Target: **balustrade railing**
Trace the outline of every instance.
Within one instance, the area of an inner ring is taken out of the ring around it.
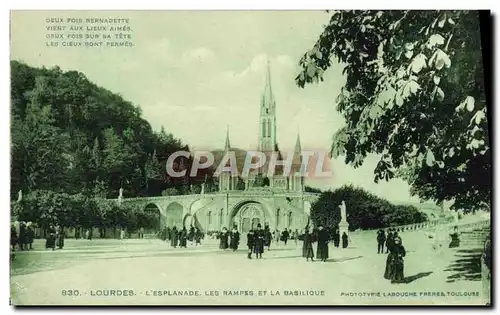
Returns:
[[[453,231],[455,227],[461,232],[484,228],[490,226],[491,222],[491,218],[475,217],[466,218],[468,219],[450,222],[443,222],[439,220],[435,220],[418,223],[396,226],[381,228],[387,233],[389,228],[395,229],[396,231],[403,232],[415,232],[429,230],[433,230],[439,226],[441,229],[446,230]],[[376,233],[380,228],[375,229],[358,230],[351,232],[355,235],[359,235],[367,233]]]

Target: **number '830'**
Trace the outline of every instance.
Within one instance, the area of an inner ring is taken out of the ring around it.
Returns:
[[[79,296],[80,294],[79,290],[74,290],[68,289],[70,290],[62,290],[61,293],[62,296]]]

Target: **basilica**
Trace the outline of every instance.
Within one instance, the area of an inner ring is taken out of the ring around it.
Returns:
[[[279,159],[289,161],[286,168],[282,165],[277,165],[271,173],[267,168],[268,163],[256,168],[246,176],[239,176],[230,171],[219,172],[215,179],[218,184],[218,190],[199,194],[155,197],[141,199],[137,198],[130,200],[124,199],[123,202],[132,202],[143,208],[153,207],[158,209],[161,215],[160,226],[181,228],[195,226],[204,232],[213,231],[219,231],[224,228],[230,230],[235,228],[245,235],[251,228],[256,228],[258,224],[262,226],[268,225],[270,229],[282,231],[286,228],[290,230],[303,230],[308,221],[311,206],[318,198],[318,194],[304,191],[304,179],[300,173],[301,163],[301,145],[299,136],[297,136],[294,152],[280,152],[276,137],[276,104],[272,90],[270,70],[268,65],[264,91],[261,98],[260,107],[258,146],[257,150],[268,157],[278,155]],[[241,161],[236,166],[243,166],[247,152],[230,147],[229,130],[226,135],[224,150],[220,152],[225,156],[230,152],[236,152],[236,159]],[[216,163],[227,166],[224,160]]]
[[[226,195],[224,205],[217,210],[213,209],[197,214],[197,218],[204,230],[217,230],[224,226],[229,228],[236,226],[238,230],[244,233],[251,228],[255,228],[259,223],[269,225],[272,230],[295,229],[302,230],[307,222],[311,203],[318,198],[316,194],[304,192],[304,179],[300,173],[301,163],[301,147],[300,138],[297,134],[293,157],[289,157],[280,151],[277,140],[277,134],[276,103],[272,89],[270,68],[268,64],[264,90],[261,97],[260,108],[258,144],[258,151],[264,153],[269,161],[271,154],[277,154],[281,160],[288,158],[292,160],[290,172],[284,172],[283,166],[278,165],[273,172],[268,172],[267,164],[253,171],[245,178],[233,176],[230,172],[223,172],[218,175],[219,191],[217,195]],[[232,151],[228,132],[227,131],[224,152]]]

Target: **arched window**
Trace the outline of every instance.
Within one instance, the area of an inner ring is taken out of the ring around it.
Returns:
[[[279,227],[280,223],[280,211],[279,207],[276,211],[276,226]]]
[[[208,213],[208,224],[211,225],[212,223],[212,213],[210,210]]]
[[[262,137],[265,138],[266,136],[266,124],[264,120],[262,123]]]
[[[270,138],[272,133],[271,128],[271,123],[269,119],[267,122],[268,129],[267,127],[267,137]]]
[[[292,225],[292,212],[289,212],[288,217],[288,227],[291,227]]]

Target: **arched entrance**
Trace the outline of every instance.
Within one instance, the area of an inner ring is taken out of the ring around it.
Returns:
[[[143,222],[138,222],[139,224],[139,228],[144,228],[144,232],[148,234],[151,233],[155,233],[159,231],[161,229],[162,225],[162,218],[160,208],[155,204],[152,203],[147,205],[144,209],[145,219],[140,221],[145,221]]]
[[[174,203],[169,204],[166,209],[166,216],[165,220],[166,226],[171,228],[175,226],[176,226],[177,229],[182,229],[183,225],[183,220],[182,216],[183,212],[183,206],[177,202],[172,202]]]
[[[260,203],[254,202],[249,202],[239,207],[232,219],[232,225],[236,225],[238,230],[242,233],[246,234],[251,228],[255,229],[259,223],[264,227],[265,219],[265,213],[263,207]]]

